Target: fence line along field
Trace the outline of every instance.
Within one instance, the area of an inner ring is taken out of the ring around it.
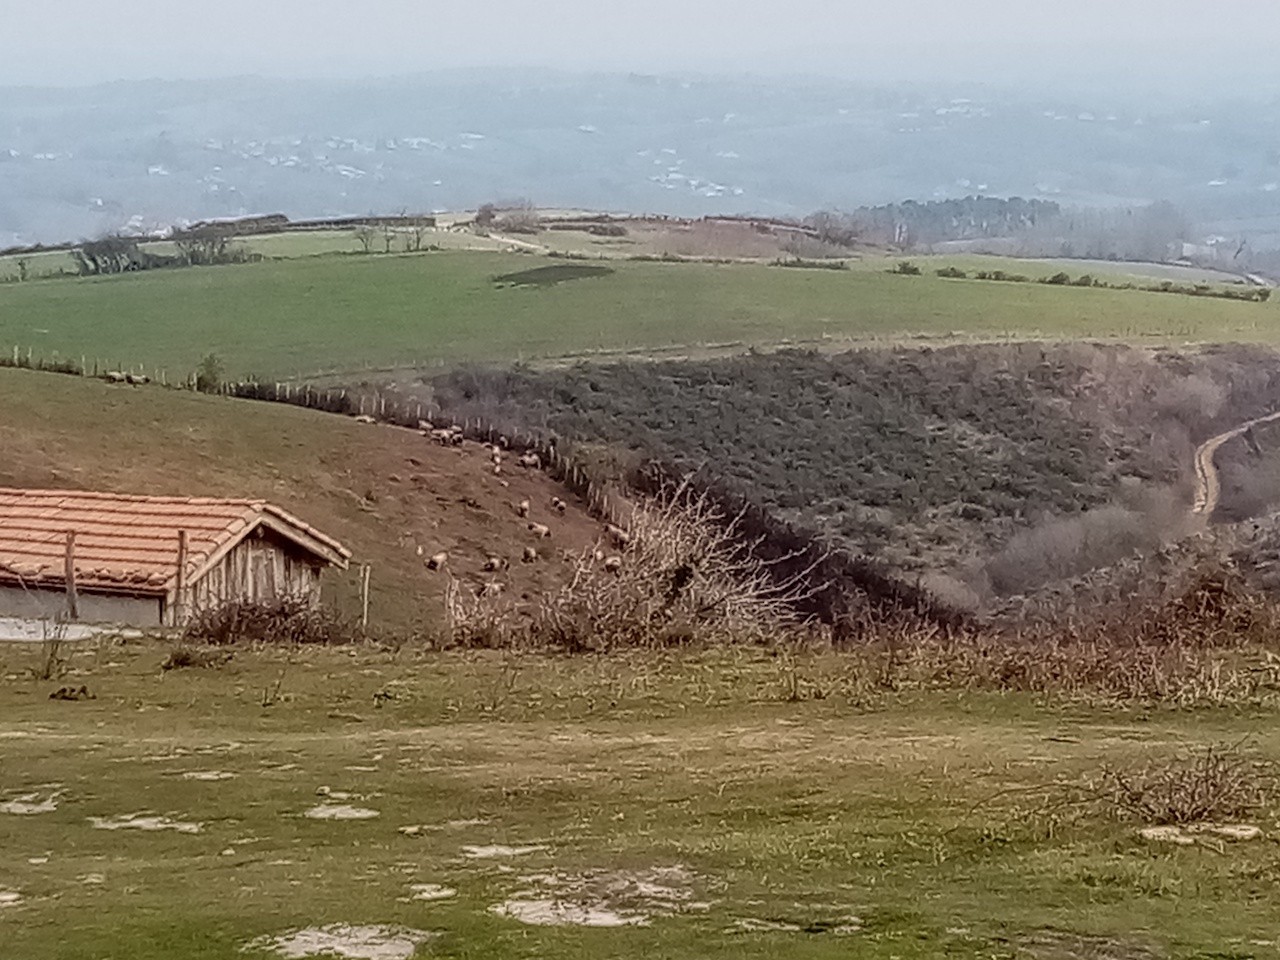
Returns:
[[[911,338],[1096,337],[1164,341],[1277,340],[1277,305],[1121,290],[1065,288],[1034,283],[958,282],[931,276],[894,276],[883,270],[789,270],[764,264],[670,263],[632,260],[599,262],[599,271],[557,273],[555,267],[582,265],[527,255],[465,251],[422,254],[299,258],[241,265],[152,271],[111,277],[38,281],[0,285],[0,344],[40,356],[167,370],[173,378],[187,375],[209,351],[221,355],[230,376],[287,377],[321,370],[425,366],[463,361],[533,359],[630,351],[642,355],[709,345],[752,346],[784,342],[843,343]],[[530,282],[510,282],[532,272]]]

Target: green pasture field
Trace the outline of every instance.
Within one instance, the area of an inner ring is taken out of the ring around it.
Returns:
[[[1008,274],[1020,275],[1037,281],[1065,271],[1073,280],[1085,274],[1104,282],[1120,284],[1128,282],[1143,285],[1151,285],[1167,279],[1181,284],[1208,283],[1216,287],[1237,287],[1245,284],[1229,275],[1218,271],[1167,264],[1069,259],[1065,258],[1025,259],[991,255],[969,254],[891,254],[850,261],[850,269],[859,270],[891,269],[903,260],[912,262],[928,273],[947,267],[955,267],[973,276],[976,272],[1001,270]]]
[[[547,265],[550,261],[527,254],[444,252],[420,255],[325,257],[0,286],[0,345],[47,358],[52,355],[186,376],[209,351],[222,356],[229,375],[273,377],[484,361],[536,360],[608,352],[646,353],[789,343],[829,346],[919,338],[1113,338],[1167,342],[1237,340],[1274,342],[1280,335],[1277,304],[1240,303],[1163,294],[895,276],[879,270],[826,271],[741,264],[610,262],[613,274],[536,288],[494,287],[493,278]]]
[[[1035,960],[1274,958],[1280,933],[1280,849],[1274,813],[1254,818],[1262,839],[1178,846],[1141,839],[1140,820],[1061,802],[1106,765],[1130,769],[1213,744],[1241,741],[1256,760],[1280,760],[1277,717],[1267,712],[1141,712],[1039,704],[1018,696],[900,693],[853,703],[838,692],[846,665],[835,653],[782,658],[763,650],[644,654],[592,659],[380,649],[241,650],[225,665],[162,672],[167,644],[138,641],[82,645],[59,680],[32,680],[46,659],[38,643],[0,647],[1,803],[43,804],[44,812],[0,812],[0,953],[14,960],[269,960],[271,939],[330,924],[402,926],[434,935],[416,957],[519,958],[1016,958]],[[580,920],[587,908],[614,912],[626,926],[536,925],[504,914],[545,898]],[[365,819],[312,819],[306,811],[337,806],[374,812]],[[102,828],[134,815],[163,818],[158,830]],[[49,692],[68,682],[97,698],[78,702],[49,700]],[[421,900],[419,883],[444,887]]]

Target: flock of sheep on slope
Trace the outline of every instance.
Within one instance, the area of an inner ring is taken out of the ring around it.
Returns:
[[[447,427],[436,427],[429,421],[419,420],[418,432],[442,447],[461,447],[465,441],[463,429],[455,425]],[[533,537],[540,540],[552,538],[551,526],[530,520],[532,505],[528,498],[513,504],[514,511],[519,518],[526,521],[526,531]],[[505,455],[510,445],[505,437],[499,437],[497,443],[486,445],[494,476],[502,476]],[[594,558],[607,572],[616,574],[622,569],[623,561],[621,554],[607,554],[598,547],[594,552]],[[619,526],[608,522],[604,528],[609,542],[620,551],[625,549],[630,539],[628,534]],[[510,561],[505,557],[487,556],[482,568],[485,573],[498,573],[509,569]],[[538,470],[543,466],[541,457],[535,452],[527,452],[516,458],[516,464],[521,468]],[[444,569],[449,561],[448,551],[439,551],[426,559],[427,569],[435,571]],[[522,553],[522,563],[535,563],[541,558],[536,546],[526,545]],[[551,496],[550,509],[560,515],[564,515],[568,505],[560,496]],[[479,588],[483,596],[501,591],[501,585],[491,581]],[[372,416],[361,415],[354,418],[357,422],[371,424],[378,422]]]

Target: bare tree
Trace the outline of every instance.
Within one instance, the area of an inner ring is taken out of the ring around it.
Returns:
[[[423,248],[424,242],[429,230],[434,226],[434,219],[424,216],[417,216],[411,219],[410,229],[409,246],[413,252],[420,252]]]
[[[376,228],[366,224],[358,227],[354,231],[356,239],[361,245],[364,253],[371,253],[373,244],[377,235]]]

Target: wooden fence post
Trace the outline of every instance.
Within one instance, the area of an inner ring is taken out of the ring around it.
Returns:
[[[78,620],[78,599],[75,572],[75,543],[76,535],[74,530],[69,530],[66,535],[64,566],[64,577],[66,593],[68,618],[72,621]]]
[[[178,535],[177,572],[175,581],[174,604],[172,618],[174,627],[182,625],[185,609],[186,569],[188,546],[187,531],[180,529]]]
[[[365,563],[361,570],[361,606],[362,610],[361,621],[361,627],[362,631],[367,630],[369,614],[369,601],[370,565]]]

